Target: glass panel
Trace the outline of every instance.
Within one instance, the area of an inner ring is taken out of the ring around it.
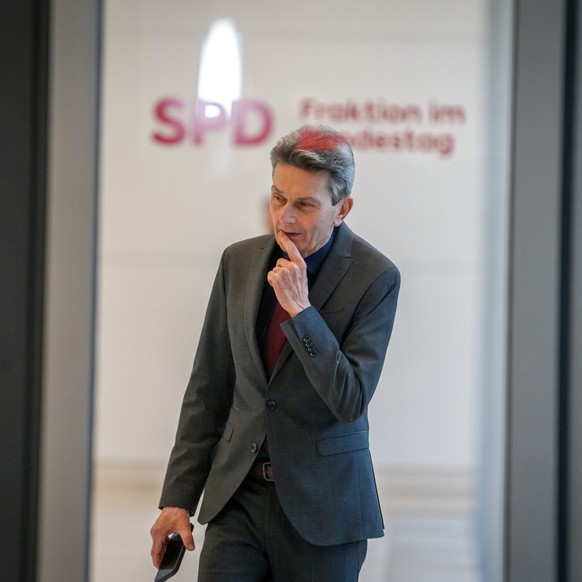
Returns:
[[[489,302],[502,285],[502,253],[490,251],[489,237],[494,226],[503,249],[503,178],[491,192],[489,145],[492,138],[501,144],[507,134],[488,132],[487,96],[491,88],[489,6],[487,0],[361,2],[302,0],[291,5],[229,1],[206,3],[129,0],[105,4],[102,140],[95,506],[92,581],[145,579],[155,573],[149,562],[149,529],[155,518],[161,483],[210,290],[222,250],[231,242],[266,232],[265,205],[271,182],[269,151],[278,137],[307,122],[331,125],[351,139],[356,160],[355,205],[347,221],[350,227],[394,260],[403,274],[398,314],[385,368],[370,409],[371,443],[387,536],[371,541],[361,581],[478,581],[483,577],[476,531],[490,528],[474,519],[480,507],[497,508],[488,483],[479,485],[481,466],[501,467],[498,450],[483,449],[480,427],[502,418],[483,388],[501,395],[501,374],[491,374],[491,361],[500,367],[502,315],[499,302]],[[184,580],[196,572],[198,551],[183,560]],[[194,528],[200,548],[204,527]]]

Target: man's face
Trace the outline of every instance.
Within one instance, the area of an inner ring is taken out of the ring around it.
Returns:
[[[310,172],[285,163],[278,163],[274,172],[270,203],[270,212],[276,237],[282,231],[289,237],[304,258],[312,254],[325,245],[331,234],[333,227],[339,226],[351,208],[353,202],[352,198],[345,198],[333,207],[328,186],[328,171]]]

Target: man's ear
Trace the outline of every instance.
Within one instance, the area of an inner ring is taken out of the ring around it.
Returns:
[[[340,225],[352,209],[353,205],[353,199],[351,196],[345,198],[341,200],[340,205],[340,209],[338,214],[334,220],[334,226],[336,227]]]

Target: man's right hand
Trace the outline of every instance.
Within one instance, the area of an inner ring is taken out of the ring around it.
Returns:
[[[164,507],[150,531],[153,542],[152,543],[151,554],[153,565],[157,568],[159,568],[167,543],[169,535],[175,532],[179,534],[187,550],[191,551],[195,549],[195,545],[190,526],[190,516],[188,510],[183,508],[171,507]]]

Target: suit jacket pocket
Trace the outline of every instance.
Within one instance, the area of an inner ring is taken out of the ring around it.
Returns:
[[[318,440],[317,444],[318,450],[321,455],[330,455],[365,449],[369,447],[368,431],[360,431],[358,432],[350,433],[334,437],[322,439]]]

